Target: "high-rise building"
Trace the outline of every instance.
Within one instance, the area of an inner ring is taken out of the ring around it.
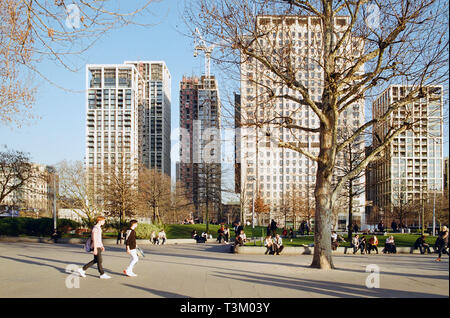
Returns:
[[[187,194],[194,204],[195,212],[194,217],[202,220],[206,216],[203,212],[207,209],[214,212],[214,215],[208,214],[209,219],[217,218],[221,207],[221,143],[220,101],[217,81],[213,75],[209,77],[184,77],[180,83],[180,162],[177,166],[177,179],[185,184]]]
[[[375,126],[373,132],[373,146],[375,147],[384,141],[391,128],[397,126],[405,121],[413,122],[413,130],[409,130],[395,137],[387,149],[384,158],[377,160],[371,164],[372,179],[375,185],[375,190],[373,196],[373,205],[383,210],[385,215],[389,215],[395,207],[405,203],[414,201],[424,203],[423,201],[430,193],[442,191],[444,186],[442,141],[443,137],[443,86],[426,86],[426,96],[415,102],[398,108],[389,116],[388,120]],[[413,87],[404,85],[391,85],[379,95],[372,105],[372,110],[374,118],[380,117],[393,103],[407,95]],[[415,222],[417,218],[409,221]]]
[[[132,173],[132,176],[137,177],[138,167],[141,163],[148,168],[156,168],[170,176],[170,111],[171,105],[170,74],[164,62],[156,62],[138,61],[121,64],[90,64],[86,66],[86,154],[85,161],[86,167],[105,172],[106,167],[122,165],[125,171]]]
[[[170,149],[171,149],[170,137],[171,131],[171,75],[164,61],[125,61],[125,64],[130,64],[134,65],[144,81],[143,91],[143,103],[139,110],[139,114],[138,118],[139,122],[139,161],[148,168],[153,169],[157,169],[169,176],[171,175]]]
[[[106,171],[107,167],[121,165],[127,171],[132,172],[136,176],[139,161],[138,154],[139,145],[138,132],[138,119],[139,109],[143,99],[143,90],[139,88],[143,86],[143,80],[135,66],[128,64],[97,64],[86,66],[86,152],[85,163],[87,168],[93,168],[98,171]]]
[[[288,118],[292,123],[311,128],[319,128],[320,121],[312,109],[282,95],[290,95],[299,100],[303,99],[303,94],[290,88],[264,64],[254,58],[247,56],[241,56],[241,96],[239,106],[240,121],[245,127],[241,127],[239,134],[240,157],[235,164],[240,164],[241,201],[244,201],[245,219],[251,221],[252,199],[257,196],[261,197],[266,205],[270,205],[270,212],[264,215],[260,222],[267,224],[272,217],[282,224],[288,222],[292,225],[291,203],[302,201],[303,214],[314,215],[314,189],[317,164],[301,154],[292,150],[278,147],[277,141],[294,142],[311,154],[319,155],[319,134],[303,130],[292,131],[273,123],[275,118],[279,120]],[[312,100],[317,102],[321,101],[324,85],[324,73],[321,64],[322,32],[320,18],[310,16],[258,16],[256,23],[261,35],[253,44],[252,49],[266,56],[267,62],[282,66],[286,65],[287,72],[293,71],[297,80],[307,88]],[[357,128],[364,123],[364,99],[358,99],[340,115],[339,127]],[[355,57],[362,52],[363,43],[360,39],[350,37],[340,54]],[[365,196],[362,192],[354,201],[354,219],[364,224]],[[348,25],[349,17],[335,17],[336,31],[339,35]],[[347,207],[338,212],[339,220],[347,221]],[[358,143],[357,147],[364,152],[364,143]],[[345,62],[338,62],[339,67],[345,67]],[[262,123],[261,128],[254,126],[257,122]],[[362,66],[358,73],[364,72]]]

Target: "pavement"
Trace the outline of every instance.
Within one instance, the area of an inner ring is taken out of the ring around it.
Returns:
[[[139,277],[126,277],[122,272],[129,263],[129,257],[124,251],[124,246],[107,245],[103,255],[105,271],[113,278],[106,280],[99,279],[96,265],[87,270],[87,278],[82,278],[70,272],[92,260],[92,255],[83,251],[82,245],[29,243],[25,242],[0,242],[0,298],[26,297],[53,298],[103,297],[164,298],[280,298],[353,297],[404,297],[408,298],[437,297],[449,297],[449,259],[445,254],[440,262],[435,262],[436,255],[399,254],[395,255],[374,254],[370,255],[334,255],[333,259],[336,269],[327,271],[310,268],[312,255],[252,255],[227,253],[229,246],[216,243],[198,244],[183,244],[158,246],[148,245],[142,247],[147,256],[138,262],[134,271]]]

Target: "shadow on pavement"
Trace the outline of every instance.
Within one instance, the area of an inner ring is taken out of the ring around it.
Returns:
[[[4,256],[0,256],[0,258],[11,260],[16,262],[20,262],[33,265],[44,266],[50,267],[62,273],[66,273],[65,268],[62,268],[55,266],[39,262],[17,258],[10,257]],[[67,265],[70,263],[53,260],[48,260],[50,261],[54,261],[63,263]],[[28,256],[27,256],[26,257],[32,258]],[[37,257],[32,257],[34,258],[36,258]]]
[[[442,295],[426,293],[404,291],[379,288],[368,289],[364,284],[356,285],[347,283],[314,281],[306,279],[291,277],[269,275],[253,275],[238,273],[235,272],[231,275],[226,275],[222,273],[215,274],[212,276],[240,281],[240,282],[244,281],[253,284],[263,284],[268,286],[268,288],[273,287],[287,288],[301,291],[319,294],[325,297],[341,297],[345,298],[356,297],[374,297],[378,298],[393,297],[423,298],[448,297]]]
[[[155,295],[167,298],[191,298],[191,297],[179,294],[168,292],[156,290],[148,288],[140,287],[142,286],[137,286],[129,284],[122,284],[122,285],[146,291]]]

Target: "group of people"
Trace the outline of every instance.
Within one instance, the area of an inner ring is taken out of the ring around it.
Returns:
[[[267,235],[264,241],[264,245],[266,248],[265,255],[269,254],[270,255],[280,255],[280,254],[284,247],[282,241],[282,239],[279,234],[275,234],[274,238],[273,239],[271,235]]]
[[[110,279],[110,276],[104,272],[103,265],[103,259],[102,254],[105,250],[102,240],[102,227],[105,223],[105,217],[100,216],[96,218],[96,223],[92,230],[90,240],[88,240],[89,244],[87,246],[89,251],[93,253],[93,260],[78,269],[79,276],[86,277],[86,270],[96,263],[101,279]],[[130,220],[130,228],[126,232],[125,241],[126,251],[130,256],[130,262],[127,268],[122,271],[127,276],[131,277],[138,276],[132,271],[138,260],[138,256],[136,240],[136,234],[135,230],[139,221],[135,220]]]
[[[150,241],[155,245],[163,245],[166,243],[167,239],[164,229],[161,229],[157,236],[155,231],[152,231]]]

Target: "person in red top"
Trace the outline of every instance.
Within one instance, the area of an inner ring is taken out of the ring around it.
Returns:
[[[370,238],[368,243],[367,250],[368,254],[370,254],[371,250],[374,249],[378,255],[378,250],[377,246],[378,244],[378,240],[376,236],[376,235],[371,238]]]

